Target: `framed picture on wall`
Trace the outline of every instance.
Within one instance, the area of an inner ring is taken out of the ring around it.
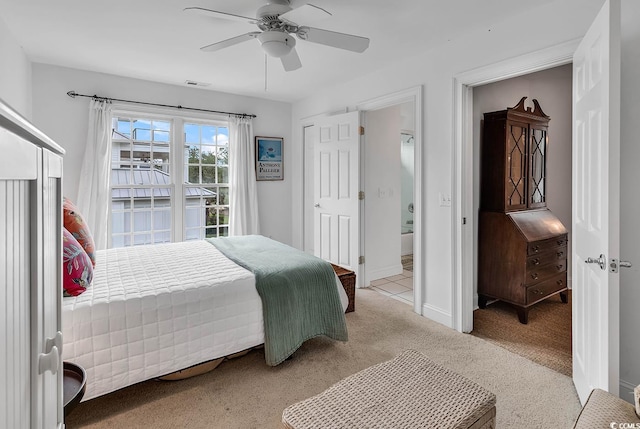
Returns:
[[[283,165],[283,138],[273,137],[263,137],[255,136],[255,143],[256,165],[256,180],[262,181],[284,180]]]

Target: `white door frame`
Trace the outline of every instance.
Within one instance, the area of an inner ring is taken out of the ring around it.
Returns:
[[[423,208],[423,195],[427,188],[424,180],[423,159],[422,100],[422,85],[411,88],[359,103],[356,108],[363,113],[367,111],[376,110],[408,102],[413,104],[414,108],[415,140],[414,151],[414,230],[413,235],[414,245],[414,280],[414,312],[422,315],[423,283],[423,251],[426,241],[423,235],[423,225],[426,221]],[[361,225],[364,225],[364,219],[361,219]],[[366,140],[366,129],[364,139]],[[360,174],[364,172],[363,167]]]
[[[453,306],[452,311],[453,327],[460,332],[470,332],[473,328],[474,295],[473,272],[474,215],[473,210],[473,87],[527,74],[571,63],[575,51],[581,39],[576,39],[548,48],[459,74],[453,78],[454,138],[452,175],[452,213],[453,237],[452,262],[453,294],[452,298]]]

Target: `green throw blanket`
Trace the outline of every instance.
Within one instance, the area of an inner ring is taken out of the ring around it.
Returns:
[[[336,340],[347,341],[346,320],[337,289],[335,274],[330,264],[323,260],[281,243],[258,235],[206,239],[227,257],[239,265],[254,273],[256,280],[256,287],[262,301],[265,335],[265,358],[268,365],[275,366],[281,363],[298,349],[304,341],[316,336],[325,335]]]

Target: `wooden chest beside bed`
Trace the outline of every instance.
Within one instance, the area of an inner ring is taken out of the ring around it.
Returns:
[[[356,279],[355,272],[334,264],[331,264],[339,279],[343,286],[348,298],[349,302],[348,306],[345,312],[346,313],[355,311],[355,291]]]

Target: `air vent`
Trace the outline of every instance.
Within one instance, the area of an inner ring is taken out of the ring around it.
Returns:
[[[212,85],[209,83],[199,82],[190,80],[186,80],[185,83],[186,85],[191,86],[206,87]]]

